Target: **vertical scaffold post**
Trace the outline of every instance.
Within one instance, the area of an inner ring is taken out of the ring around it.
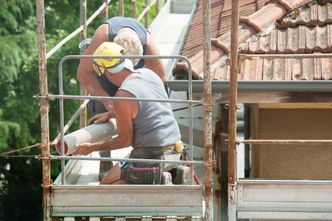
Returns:
[[[80,34],[80,41],[83,41],[87,36],[87,23],[86,25],[87,17],[87,9],[86,11],[87,5],[87,1],[85,0],[80,0],[80,25],[83,26],[83,29]],[[80,128],[82,128],[86,126],[86,120],[87,112],[85,107],[84,109],[80,115]],[[87,93],[85,89],[80,84],[80,95],[86,95]],[[85,49],[82,48],[80,52],[80,54],[83,54]],[[81,105],[83,102],[85,101],[81,101]]]
[[[148,27],[148,22],[149,24],[148,20],[149,16],[149,11],[146,12],[144,18],[145,16],[144,21],[145,27]],[[147,8],[149,5],[149,1],[147,0],[145,0],[145,7]]]
[[[237,220],[236,210],[237,194],[237,149],[236,139],[237,133],[237,100],[238,84],[237,80],[238,68],[238,40],[239,18],[239,0],[232,0],[231,31],[231,38],[230,67],[231,71],[229,92],[230,96],[229,113],[229,133],[228,156],[228,220],[233,221]]]
[[[107,20],[109,17],[109,11],[108,6],[109,0],[104,0],[105,5],[104,14],[104,20]]]
[[[124,16],[124,0],[119,0],[119,6],[118,11],[119,9],[118,14],[120,16]]]
[[[156,3],[156,15],[158,15],[159,11],[159,6],[160,8],[159,4],[159,0],[157,0]]]
[[[50,212],[50,190],[51,186],[50,167],[50,155],[49,132],[48,104],[48,98],[39,100],[40,107],[41,129],[41,135],[42,175],[43,201],[43,221],[51,221]],[[37,29],[38,37],[38,43],[39,65],[39,80],[40,96],[47,96],[48,94],[47,78],[46,69],[46,49],[45,26],[44,0],[36,0]]]
[[[212,172],[212,108],[213,106],[212,101],[211,76],[210,72],[211,64],[211,55],[210,57],[211,49],[211,0],[203,0],[203,5],[204,9],[203,12],[204,20],[204,24],[203,31],[205,39],[204,38],[203,55],[204,81],[204,154],[205,170],[204,168],[205,175],[205,179],[204,183],[205,189],[205,198],[206,210],[204,216],[205,221],[213,221],[213,195]]]
[[[136,0],[132,0],[132,15],[131,15],[133,19],[134,17],[136,20]]]

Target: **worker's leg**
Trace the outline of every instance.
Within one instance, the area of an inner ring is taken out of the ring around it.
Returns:
[[[107,173],[100,183],[101,184],[125,184],[125,180],[121,180],[121,169],[119,168],[119,164],[117,164],[113,166]]]

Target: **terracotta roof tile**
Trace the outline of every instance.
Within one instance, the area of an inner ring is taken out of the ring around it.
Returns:
[[[261,9],[247,17],[242,16],[239,21],[247,24],[252,27],[258,32],[262,31],[266,26],[271,24],[275,22],[277,17],[278,19],[281,18],[285,15],[286,15],[287,13],[286,9],[277,3],[273,2],[270,3],[266,5]]]
[[[277,26],[281,28],[290,27],[294,27],[300,25],[306,25],[307,27],[320,25],[321,26],[325,24],[330,23],[332,22],[332,3],[328,3],[324,5],[311,4],[313,5],[303,7],[291,13],[280,21]]]
[[[277,2],[284,6],[288,11],[292,11],[297,8],[311,2],[311,0],[277,0]]]
[[[231,16],[231,0],[211,0],[211,38],[215,38],[219,37],[224,34],[230,30]],[[189,30],[188,35],[185,41],[183,50],[181,54],[189,58],[190,58],[197,54],[203,48],[202,43],[204,42],[203,29],[203,22],[202,1],[199,1],[196,12],[193,18],[192,23]],[[269,0],[240,0],[240,14],[248,16],[255,12],[262,7]]]
[[[239,41],[242,42],[255,33],[254,29],[261,29],[270,23],[272,23],[279,19],[286,14],[286,10],[281,6],[273,2],[267,2],[267,0],[240,0],[240,15],[248,16],[248,24],[241,24],[239,32]],[[202,45],[204,41],[202,30],[203,26],[202,22],[203,18],[202,13],[202,1],[199,1],[198,7],[193,19],[193,21],[189,30],[188,36],[185,42],[182,54],[190,59],[193,63],[193,72],[197,78],[202,78],[201,74],[203,66],[199,63],[203,60]],[[211,11],[213,16],[211,30],[211,38],[218,38],[222,45],[229,47],[230,41],[229,34],[230,30],[231,8],[231,0],[226,0],[222,1],[218,0],[212,0]],[[223,52],[212,50],[212,54],[216,56],[211,56],[211,63],[215,62],[224,55],[227,50]],[[173,74],[180,75],[181,73],[186,74],[186,70],[183,65],[175,67]],[[293,2],[306,2],[309,0],[297,0]],[[201,58],[197,60],[197,56],[201,56]],[[263,4],[267,3],[267,5]]]
[[[241,63],[240,73],[239,80],[332,80],[332,58],[296,58],[292,59],[286,58],[263,58],[253,57],[251,58],[245,58]],[[229,65],[226,65],[214,71],[215,75],[214,78],[221,80],[229,80]]]
[[[275,2],[271,2],[264,6],[263,1],[257,1],[256,3],[251,0],[246,0],[241,3],[242,10],[249,14],[239,13],[246,16],[246,24],[241,23],[239,29],[239,40],[241,53],[266,54],[295,53],[293,54],[306,53],[332,53],[332,3],[328,3],[324,5],[319,5],[312,3],[307,6],[297,9],[285,16],[284,4],[289,4],[293,8],[306,4],[309,0],[298,0],[283,2],[283,7],[279,6]],[[238,76],[238,80],[332,80],[332,58],[282,58],[250,57],[240,61],[240,72]],[[212,64],[226,54],[230,44],[230,0],[225,0],[224,4],[219,4],[220,15],[214,14],[214,18],[219,20],[211,23],[219,27],[212,27],[215,40],[212,46],[212,52],[211,56]],[[201,73],[196,72],[203,70],[203,55],[201,46],[203,41],[203,32],[199,38],[197,36],[199,28],[193,24],[183,51],[183,55],[188,56],[192,62],[196,77],[200,79]],[[228,64],[212,69],[213,79],[229,80],[230,68]],[[268,25],[273,23],[277,25],[257,34],[253,28],[260,30]],[[194,23],[201,25],[202,17]],[[184,74],[186,70],[180,68]],[[217,0],[211,1],[216,4]],[[257,6],[254,10],[253,6]]]
[[[332,52],[332,23],[324,26],[307,27],[302,25],[295,28],[288,28],[284,29],[280,28],[272,30],[269,35],[259,36],[255,39],[242,44],[242,52],[251,53],[303,53],[322,52],[326,53],[328,52]]]

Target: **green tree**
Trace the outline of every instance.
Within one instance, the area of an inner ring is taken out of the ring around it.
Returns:
[[[0,153],[32,145],[40,142],[40,121],[38,101],[32,97],[39,93],[38,61],[35,1],[31,0],[0,0],[0,105]],[[42,220],[41,162],[32,157],[41,153],[38,148],[33,148],[12,155],[8,157],[0,156],[0,220]],[[47,0],[45,4],[45,16],[47,51],[54,47],[58,42],[79,26],[79,0]],[[47,61],[48,88],[50,94],[58,94],[58,81],[57,62],[64,56],[70,54],[78,54],[79,37],[78,36],[66,44]],[[79,85],[76,79],[76,69],[79,61],[67,61],[64,66],[64,82],[65,94],[79,94]],[[59,101],[49,101],[49,128],[51,142],[59,131]],[[69,119],[78,106],[78,102],[70,101],[65,101],[65,122]],[[88,17],[104,2],[100,1],[87,1],[88,11]],[[103,16],[99,16],[88,29],[88,36],[91,37],[94,31],[103,21]],[[117,16],[118,1],[112,1],[109,7],[109,17]],[[52,178],[55,179],[59,172],[59,161],[52,161]],[[125,0],[125,16],[131,16],[131,0]],[[138,0],[138,15],[143,9],[145,1]],[[76,122],[72,130],[78,127],[78,122]],[[150,22],[155,13],[151,13]]]

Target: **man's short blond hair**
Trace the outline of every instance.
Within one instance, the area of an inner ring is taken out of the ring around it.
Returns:
[[[126,50],[126,54],[129,55],[143,55],[143,47],[141,42],[136,32],[132,31],[120,31],[116,36],[113,41],[114,42],[120,45]],[[129,59],[132,60],[134,66],[136,66],[139,62],[140,59]]]

